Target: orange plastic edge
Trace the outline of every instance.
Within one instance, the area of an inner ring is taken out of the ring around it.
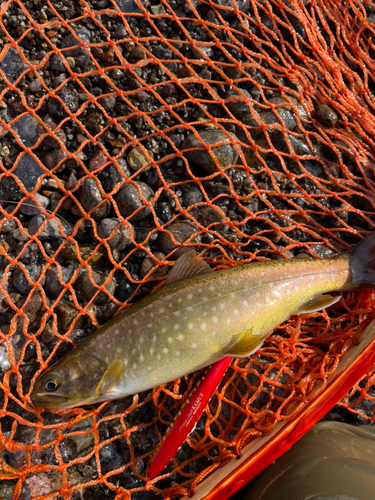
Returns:
[[[375,320],[373,320],[364,331],[361,336],[361,340],[359,344],[348,351],[343,357],[336,372],[329,377],[326,389],[305,407],[295,419],[278,424],[270,435],[255,439],[242,450],[241,456],[238,460],[232,459],[223,467],[215,472],[199,485],[194,496],[194,500],[226,500],[267,467],[287,450],[319,421],[375,363]]]

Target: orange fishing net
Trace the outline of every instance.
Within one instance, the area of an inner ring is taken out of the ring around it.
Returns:
[[[135,397],[71,411],[67,416],[33,410],[28,396],[36,376],[111,317],[158,286],[181,248],[193,247],[216,268],[259,259],[326,257],[344,250],[374,229],[374,42],[375,5],[369,1],[168,0],[8,1],[0,4],[0,154],[1,158],[0,283],[0,371],[1,377],[0,498],[151,499],[161,493],[166,499],[194,492],[197,483],[240,451],[253,437],[268,434],[279,420],[292,419],[325,384],[327,377],[335,371],[342,355],[357,341],[356,330],[372,309],[371,294],[348,294],[330,310],[294,318],[274,332],[258,354],[234,363],[198,424],[161,479],[145,485],[145,473],[153,451],[196,382],[198,373]],[[347,395],[336,412],[374,421],[374,373],[369,374]]]

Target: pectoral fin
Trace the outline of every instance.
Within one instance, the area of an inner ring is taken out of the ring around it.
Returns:
[[[225,350],[224,354],[228,356],[243,357],[250,355],[254,352],[260,347],[263,342],[259,335],[252,335],[253,328],[249,328],[251,329],[246,330],[235,343],[230,346]]]
[[[109,365],[95,391],[98,394],[106,394],[115,391],[118,387],[122,376],[124,371],[124,366],[121,360],[116,359]]]
[[[334,297],[330,295],[326,294],[327,295],[320,295],[311,299],[307,302],[298,308],[295,312],[295,314],[305,314],[315,312],[326,308],[334,304],[340,300],[342,296],[336,296]]]

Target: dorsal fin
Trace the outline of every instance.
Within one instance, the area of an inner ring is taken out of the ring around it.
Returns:
[[[188,278],[195,277],[212,272],[212,270],[206,262],[197,258],[197,254],[194,250],[190,250],[179,257],[171,269],[167,277],[165,284],[168,285]]]

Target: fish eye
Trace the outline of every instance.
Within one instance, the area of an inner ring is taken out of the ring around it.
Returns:
[[[54,391],[60,386],[61,382],[55,378],[48,378],[45,382],[45,388],[48,392],[52,392]]]

